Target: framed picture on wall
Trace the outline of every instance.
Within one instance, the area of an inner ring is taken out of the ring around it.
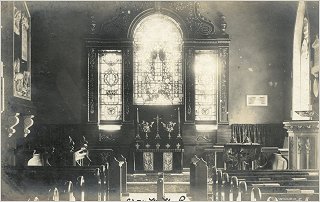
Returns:
[[[247,106],[268,106],[268,95],[247,95]]]
[[[23,2],[15,2],[13,9],[13,21],[14,19],[13,26],[13,43],[14,47],[13,54],[13,95],[22,99],[31,100],[31,39],[31,17],[27,5]]]

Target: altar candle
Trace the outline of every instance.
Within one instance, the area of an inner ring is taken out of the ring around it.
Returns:
[[[180,108],[178,106],[178,122],[180,125]]]
[[[137,123],[139,123],[139,112],[137,107]]]

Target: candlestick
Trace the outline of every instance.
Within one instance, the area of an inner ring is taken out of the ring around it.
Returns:
[[[181,129],[180,126],[181,128],[180,123],[181,125],[180,120],[180,109],[178,106],[178,132],[177,139],[181,139],[182,138],[181,135]]]
[[[136,116],[137,120],[137,123],[139,123],[139,111],[137,107],[137,116],[136,114],[137,118]]]
[[[136,116],[137,120],[135,121],[137,121],[136,126],[136,139],[140,139],[139,130],[139,124],[140,126],[139,121],[139,112],[137,107],[136,112],[137,110],[136,114],[137,112]]]

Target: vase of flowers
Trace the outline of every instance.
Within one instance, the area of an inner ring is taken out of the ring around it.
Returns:
[[[168,133],[168,139],[171,139],[171,133],[174,129],[174,126],[177,124],[171,121],[168,123],[161,122],[164,128]]]
[[[148,139],[148,133],[152,132],[151,131],[151,127],[152,128],[154,122],[148,123],[150,122],[142,121],[141,125],[140,123],[140,127],[141,127],[143,132],[145,133],[146,139]]]

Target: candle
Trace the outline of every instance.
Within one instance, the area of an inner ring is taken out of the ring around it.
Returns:
[[[180,108],[178,106],[178,122],[180,125]]]
[[[137,123],[139,123],[139,112],[137,107]]]

